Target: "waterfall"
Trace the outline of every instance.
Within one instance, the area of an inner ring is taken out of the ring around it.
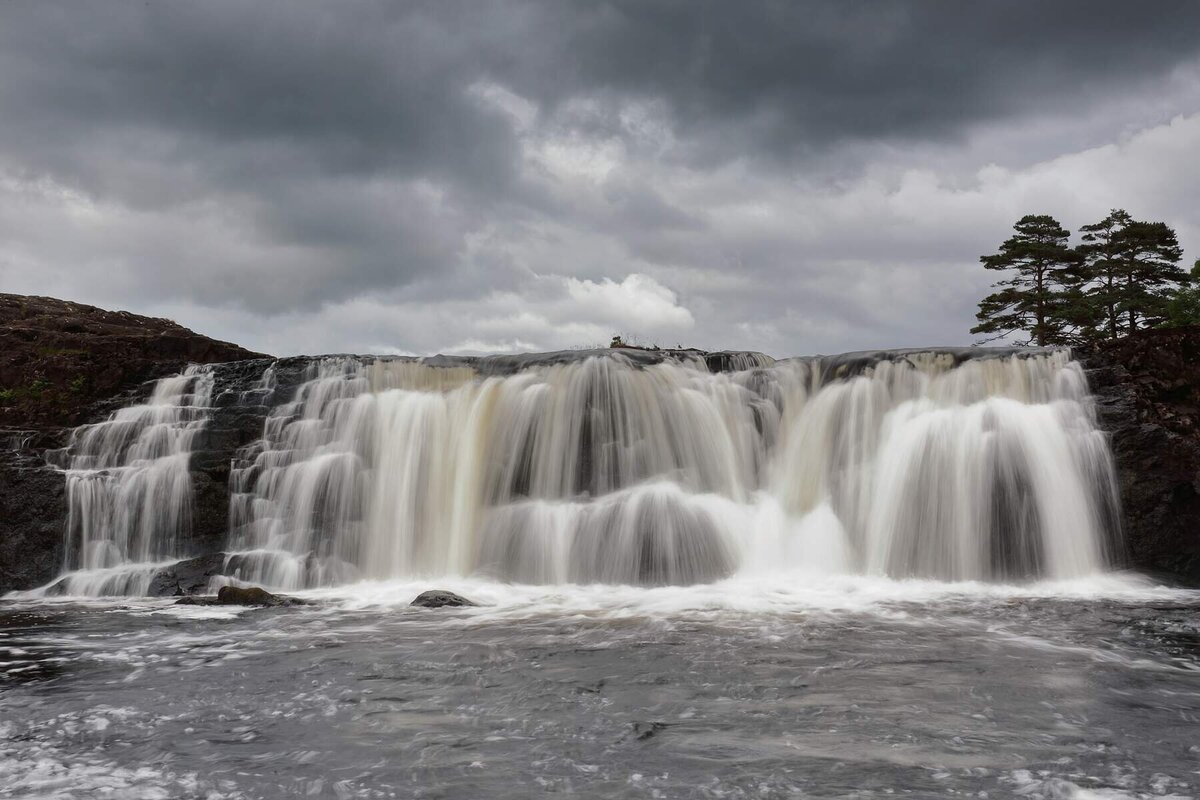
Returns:
[[[180,557],[191,525],[192,488],[189,466],[195,437],[203,429],[210,411],[213,377],[208,368],[192,366],[182,374],[158,380],[147,403],[120,409],[103,422],[75,428],[65,449],[51,455],[66,473],[67,519],[65,541],[65,569],[71,572],[66,591],[79,594],[143,594],[157,563]]]
[[[291,590],[373,579],[473,576],[523,583],[696,584],[736,575],[787,574],[804,581],[835,573],[943,580],[1013,581],[1080,577],[1107,569],[1118,551],[1120,519],[1111,455],[1097,422],[1082,369],[1065,350],[978,350],[867,352],[776,361],[760,354],[653,353],[617,350],[504,357],[411,359],[343,356],[281,362],[227,379],[217,405],[262,419],[261,437],[231,454],[225,572],[235,579]],[[68,480],[67,591],[87,594],[144,592],[158,563],[187,554],[192,498],[189,468],[197,435],[213,414],[214,371],[193,368],[158,383],[149,401],[77,430],[62,455]]]
[[[454,363],[336,358],[316,362],[292,401],[276,408],[231,477],[230,568],[239,578],[290,589],[362,579],[479,574],[502,580],[539,583],[689,584],[751,570],[839,571],[948,580],[1002,580],[1076,577],[1104,569],[1115,537],[1115,484],[1104,434],[1098,430],[1082,370],[1064,350],[1018,353],[905,352],[772,361],[763,357],[686,358],[646,364],[614,351],[587,357]]]

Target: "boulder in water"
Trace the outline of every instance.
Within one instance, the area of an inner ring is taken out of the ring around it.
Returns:
[[[410,605],[427,608],[462,607],[477,606],[478,604],[450,591],[442,590],[429,590],[419,594]]]
[[[156,572],[152,578],[147,592],[148,596],[157,597],[183,596],[203,593],[207,588],[211,577],[222,574],[225,558],[224,553],[213,553],[180,561]]]
[[[177,601],[177,605],[235,605],[269,607],[307,605],[306,601],[298,598],[273,594],[259,587],[249,587],[223,586],[215,597],[210,596],[206,597],[186,596]]]

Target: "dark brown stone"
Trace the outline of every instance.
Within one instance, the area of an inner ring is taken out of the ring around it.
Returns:
[[[95,403],[136,387],[145,382],[179,372],[189,363],[215,363],[262,357],[236,345],[204,337],[169,320],[139,316],[46,297],[0,294],[0,428],[55,429],[90,421]]]

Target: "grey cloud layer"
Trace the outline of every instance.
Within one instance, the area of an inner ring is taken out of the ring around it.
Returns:
[[[8,4],[0,9],[0,236],[0,277],[10,288],[165,312],[261,349],[426,349],[585,345],[621,326],[640,325],[647,337],[681,337],[700,344],[795,350],[962,337],[981,278],[964,270],[1023,201],[1055,200],[1050,165],[1088,146],[1125,142],[1136,131],[1195,113],[1200,4],[923,2],[919,3],[511,2],[354,3]],[[912,219],[896,198],[935,209],[955,199],[971,209],[952,230]],[[976,193],[989,160],[1015,172],[1000,182],[990,208]],[[1168,119],[1141,120],[1126,101],[1157,92]],[[1162,188],[1128,177],[1111,188],[1151,202]],[[1108,197],[1076,197],[1060,213],[1092,214]],[[1047,128],[1036,144],[1007,147],[1033,122]],[[1112,157],[1133,177],[1128,158],[1153,159],[1129,147]],[[1067,119],[1089,117],[1087,142]],[[1191,128],[1177,128],[1173,140],[1191,142]],[[942,154],[955,172],[937,172]]]

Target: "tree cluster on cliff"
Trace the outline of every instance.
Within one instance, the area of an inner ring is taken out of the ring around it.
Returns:
[[[996,291],[981,300],[973,333],[987,335],[986,341],[1015,338],[1019,343],[1042,346],[1079,344],[1118,338],[1148,327],[1200,324],[1200,261],[1189,274],[1178,265],[1183,255],[1174,230],[1164,223],[1136,220],[1124,210],[1113,210],[1104,220],[1082,227],[1080,244],[1070,245],[1070,233],[1050,215],[1026,215],[1014,225],[1014,234],[1001,245],[997,253],[980,257],[985,268],[1005,273],[993,287]]]

